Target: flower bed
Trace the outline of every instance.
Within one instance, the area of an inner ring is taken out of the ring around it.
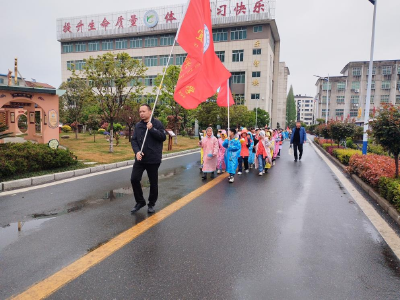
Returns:
[[[349,165],[349,161],[351,157],[355,154],[362,154],[362,151],[358,150],[350,149],[343,149],[335,148],[337,149],[333,149],[333,156],[337,158],[341,163],[347,166]]]
[[[397,210],[400,210],[400,179],[397,179],[385,177],[381,177],[379,180],[379,187],[380,195],[391,203],[395,206]]]

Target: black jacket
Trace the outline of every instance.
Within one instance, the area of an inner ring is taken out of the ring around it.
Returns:
[[[153,118],[151,122],[153,125],[153,129],[149,130],[143,150],[144,155],[140,163],[156,164],[161,163],[162,155],[163,143],[166,139],[166,134],[164,128],[162,124],[159,120]],[[146,131],[147,127],[147,123],[142,120],[135,125],[135,129],[131,141],[132,148],[135,154],[135,160],[136,158],[136,153],[140,152]]]

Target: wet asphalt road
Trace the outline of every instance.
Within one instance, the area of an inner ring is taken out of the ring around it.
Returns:
[[[52,295],[49,299],[400,299],[400,263],[383,239],[327,166],[308,143],[302,162],[296,163],[287,155],[287,141],[282,156],[267,176],[259,177],[255,171],[236,177],[235,183],[230,185],[227,180],[220,183]],[[118,234],[147,218],[146,209],[133,216],[129,214],[133,201],[129,184],[130,168],[13,196],[0,197],[0,298],[3,299],[22,291],[34,283],[52,274]],[[161,170],[159,210],[202,185],[198,167],[199,153],[164,161]],[[26,221],[19,236],[16,223],[20,220]],[[32,218],[35,213],[45,218]]]

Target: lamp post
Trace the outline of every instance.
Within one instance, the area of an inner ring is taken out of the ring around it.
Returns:
[[[326,105],[326,109],[325,124],[329,123],[328,122],[328,112],[329,96],[329,88],[330,78],[328,73],[328,77],[323,77],[316,75],[313,76],[320,78],[318,79],[321,79],[327,81],[327,88]]]
[[[369,64],[368,81],[367,92],[366,101],[365,112],[364,121],[363,144],[362,154],[365,155],[367,154],[368,140],[368,134],[367,134],[369,118],[370,105],[371,91],[372,82],[373,62],[374,47],[375,37],[375,30],[376,18],[377,4],[378,0],[368,0],[374,5],[373,22],[372,32],[371,45],[370,60]]]

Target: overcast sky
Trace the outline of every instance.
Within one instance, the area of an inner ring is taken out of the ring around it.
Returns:
[[[289,85],[293,85],[294,93],[315,96],[316,91],[314,74],[322,76],[339,75],[343,67],[351,61],[369,60],[373,10],[373,5],[367,0],[276,0],[276,20],[281,39],[281,61],[285,61],[290,70]],[[79,0],[35,0],[7,1],[1,0],[0,21],[0,74],[6,74],[8,69],[13,69],[14,56],[19,58],[19,71],[28,81],[32,78],[58,87],[61,82],[61,62],[60,45],[56,38],[56,18],[147,8],[172,4],[186,3],[186,0],[149,0],[145,1],[133,0],[115,0],[111,1]],[[378,9],[375,55],[375,60],[400,59],[400,40],[399,36],[400,0],[379,0]]]

